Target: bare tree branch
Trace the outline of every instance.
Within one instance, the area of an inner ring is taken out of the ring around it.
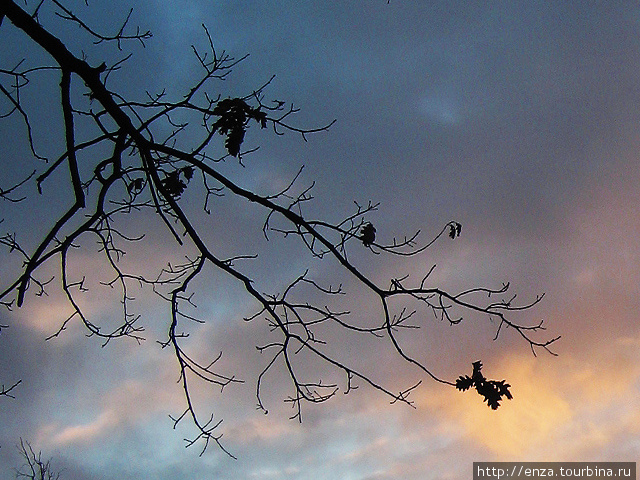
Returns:
[[[30,443],[21,438],[18,450],[25,461],[20,468],[16,470],[16,478],[24,478],[30,480],[60,480],[60,473],[54,471],[51,465],[51,459],[45,461],[42,458],[42,452],[36,453]]]
[[[52,278],[40,278],[48,264],[58,262],[59,285],[72,310],[51,338],[60,335],[70,322],[80,321],[90,334],[106,343],[119,337],[143,341],[144,324],[133,305],[132,286],[149,288],[168,304],[167,338],[158,343],[174,353],[186,409],[172,420],[177,424],[188,417],[197,430],[195,437],[186,440],[187,445],[201,443],[203,453],[211,442],[232,456],[223,446],[219,430],[222,420],[200,411],[191,392],[192,382],[204,382],[220,388],[243,381],[234,374],[218,371],[221,351],[202,361],[185,347],[183,324],[204,322],[192,314],[196,281],[208,267],[234,280],[259,307],[244,320],[262,324],[267,340],[256,348],[265,355],[265,364],[256,380],[257,405],[266,412],[261,390],[269,372],[277,366],[284,367],[290,379],[290,391],[285,401],[293,406],[293,418],[301,420],[304,403],[324,403],[341,390],[348,394],[364,383],[396,402],[412,405],[410,395],[423,381],[419,379],[396,391],[330,348],[322,333],[326,327],[382,342],[392,355],[435,381],[464,390],[473,386],[493,409],[508,394],[508,384],[486,379],[475,366],[473,376],[450,381],[428,367],[426,358],[410,352],[398,332],[423,327],[427,314],[455,326],[467,315],[496,322],[496,339],[504,328],[514,329],[532,350],[550,350],[559,337],[540,339],[543,323],[519,323],[518,314],[539,304],[543,296],[518,304],[507,283],[498,288],[479,286],[452,293],[432,284],[433,265],[417,282],[406,276],[379,281],[364,273],[363,266],[350,258],[350,252],[403,257],[418,256],[438,241],[460,237],[462,225],[452,220],[432,237],[424,241],[420,231],[383,243],[372,220],[380,206],[375,202],[357,203],[336,222],[309,216],[305,207],[314,200],[313,185],[300,187],[302,167],[285,188],[264,194],[245,188],[219,167],[233,158],[242,169],[245,156],[257,149],[245,147],[245,138],[252,129],[271,127],[277,136],[290,131],[306,139],[309,134],[327,131],[334,122],[308,129],[296,127],[292,119],[298,108],[281,101],[265,101],[265,91],[272,79],[244,97],[224,98],[214,89],[242,60],[216,50],[206,26],[207,51],[192,47],[201,74],[182,95],[172,100],[166,92],[144,95],[144,101],[128,99],[108,87],[127,57],[94,67],[74,54],[38,18],[41,3],[31,15],[12,0],[0,2],[0,15],[25,35],[51,57],[51,64],[0,70],[14,80],[12,90],[0,86],[12,107],[4,116],[19,115],[27,126],[29,146],[36,157],[30,113],[20,99],[30,76],[52,71],[60,72],[60,98],[50,104],[62,112],[64,138],[60,139],[61,151],[51,165],[0,192],[0,197],[14,201],[14,191],[34,180],[39,193],[59,167],[69,167],[68,185],[56,186],[70,203],[55,215],[52,226],[30,249],[22,245],[16,233],[9,232],[0,237],[0,244],[24,261],[19,273],[0,289],[0,301],[8,308],[25,304],[28,292],[43,295]],[[333,259],[361,291],[354,293],[341,285],[331,286],[308,269],[287,282],[282,292],[264,292],[244,264],[250,261],[271,269],[274,261],[265,253],[246,252],[230,257],[224,255],[183,196],[201,194],[202,210],[212,217],[216,201],[225,194],[240,207],[254,208],[262,214],[264,243],[280,237],[297,239],[312,260]],[[118,326],[99,325],[81,308],[87,273],[70,267],[70,260],[88,239],[94,240],[109,272],[101,281],[102,287],[116,290],[121,300]],[[127,269],[123,260],[133,242],[146,242],[144,235],[128,234],[126,218],[134,213],[161,219],[167,237],[183,255],[152,277]],[[58,17],[77,25],[94,43],[112,42],[119,53],[127,40],[144,44],[151,36],[150,32],[127,34],[131,11],[115,35],[104,35],[94,30],[58,0],[53,0]],[[309,361],[316,362],[319,368],[339,373],[344,383],[310,378],[303,367]],[[364,318],[351,310],[354,296],[363,292],[371,296],[375,314]],[[41,457],[21,443],[25,457],[38,465]],[[87,93],[78,94],[72,85],[82,85]]]
[[[11,392],[23,381],[19,380],[12,385],[8,387],[6,387],[3,383],[0,387],[0,396],[6,396],[11,398],[15,398],[13,394]]]

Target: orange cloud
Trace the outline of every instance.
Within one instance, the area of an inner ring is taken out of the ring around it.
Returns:
[[[88,423],[71,426],[64,428],[56,434],[52,439],[52,443],[59,445],[80,442],[87,442],[110,431],[117,426],[120,422],[117,416],[113,411],[109,410],[103,412],[94,420]]]
[[[437,412],[444,424],[449,424],[464,437],[493,454],[496,460],[559,461],[576,461],[602,450],[614,442],[625,441],[640,430],[639,395],[640,364],[637,352],[638,339],[622,338],[583,358],[566,354],[560,357],[548,358],[510,354],[494,365],[492,370],[500,373],[485,372],[489,378],[507,378],[512,385],[513,400],[507,401],[496,411],[490,410],[473,391],[462,393],[447,389],[435,389],[418,401],[430,414]]]
[[[449,391],[431,395],[419,403],[426,403],[430,410],[434,409],[458,425],[466,436],[497,455],[514,457],[521,455],[531,448],[544,442],[556,431],[571,420],[572,412],[569,404],[554,388],[536,374],[534,359],[519,356],[507,359],[504,366],[495,369],[503,373],[505,378],[518,380],[511,389],[515,400],[505,402],[498,411],[493,411],[486,406],[476,394]]]

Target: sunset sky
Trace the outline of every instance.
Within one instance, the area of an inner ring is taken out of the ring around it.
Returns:
[[[497,324],[471,314],[455,327],[425,314],[419,331],[403,336],[412,353],[440,377],[453,381],[481,359],[486,377],[509,381],[514,398],[493,412],[475,392],[461,393],[398,361],[390,349],[344,340],[344,355],[395,392],[423,380],[412,396],[416,409],[398,404],[364,384],[323,404],[303,407],[303,424],[290,420],[290,385],[280,369],[264,383],[268,415],[256,409],[256,378],[267,361],[254,347],[265,342],[266,324],[242,322],[256,307],[236,284],[212,271],[197,286],[198,315],[208,323],[191,329],[190,348],[204,359],[223,352],[220,368],[246,381],[223,390],[201,383],[193,387],[201,409],[222,418],[223,443],[237,461],[212,445],[201,457],[198,446],[185,449],[183,439],[194,433],[186,422],[175,429],[169,415],[179,415],[184,407],[174,355],[161,347],[170,321],[168,307],[148,290],[138,292],[146,342],[117,340],[104,347],[76,324],[46,343],[69,313],[56,282],[49,284],[47,297],[28,296],[23,308],[0,312],[0,385],[21,381],[12,398],[0,398],[0,476],[10,479],[21,462],[15,446],[22,437],[50,458],[64,480],[127,480],[288,479],[409,480],[470,478],[473,461],[639,461],[640,453],[640,5],[631,1],[354,1],[91,0],[67,3],[91,25],[112,33],[133,6],[132,24],[154,33],[145,48],[132,42],[116,58],[135,55],[112,80],[125,98],[144,100],[146,93],[165,90],[177,99],[200,73],[190,45],[206,47],[205,23],[217,48],[237,58],[250,54],[219,87],[223,96],[245,95],[275,76],[265,92],[266,99],[283,99],[302,109],[292,122],[308,129],[337,121],[328,131],[306,137],[249,129],[246,148],[261,146],[240,165],[230,160],[222,167],[245,187],[266,193],[284,187],[304,164],[300,185],[315,183],[310,215],[336,222],[352,213],[355,203],[380,202],[380,209],[368,216],[383,243],[420,230],[426,241],[452,219],[464,225],[459,239],[444,238],[418,257],[397,259],[360,251],[351,258],[382,285],[407,273],[418,280],[436,263],[431,282],[453,291],[479,286],[499,287],[506,281],[523,304],[544,293],[544,301],[516,316],[519,322],[546,326],[536,339],[561,338],[550,353],[535,351],[511,330],[494,339]],[[260,288],[280,290],[309,268],[317,280],[347,287],[346,308],[367,316],[373,311],[362,291],[331,261],[312,260],[292,241],[274,236],[267,246],[262,245],[262,214],[223,200],[209,227],[213,245],[226,252],[260,245],[274,255],[247,265]],[[33,182],[23,189],[37,201],[18,205],[0,201],[0,234],[17,231],[28,244],[65,204],[59,193],[70,187],[62,174],[47,184],[40,201]],[[129,264],[145,270],[181,255],[150,213],[132,221],[132,231],[148,233],[146,241],[133,247]],[[30,171],[34,163],[23,143],[24,129],[19,121],[0,120],[1,189]],[[52,15],[54,6],[45,1],[40,21],[66,41],[71,51],[99,65],[109,48],[93,45]],[[5,19],[0,28],[0,68],[9,69],[34,50],[30,40]],[[86,296],[88,313],[106,322],[120,311],[118,301],[96,285]],[[51,131],[61,132],[55,99],[34,117],[35,127],[51,122]],[[10,283],[19,263],[4,250],[0,254],[0,289]],[[101,272],[90,248],[74,260],[92,272]],[[62,146],[42,135],[34,140],[55,159]],[[55,90],[60,78],[43,76]],[[0,114],[10,109],[2,96]],[[28,12],[40,3],[29,0]]]

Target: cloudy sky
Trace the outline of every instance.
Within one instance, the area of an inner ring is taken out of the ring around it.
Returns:
[[[494,341],[495,327],[485,318],[471,316],[455,328],[425,315],[419,332],[405,338],[413,354],[447,381],[470,371],[472,361],[483,360],[487,377],[508,380],[515,398],[492,412],[477,395],[439,384],[394,359],[391,351],[365,342],[342,342],[344,355],[394,391],[424,380],[413,396],[417,409],[390,403],[388,398],[364,386],[303,411],[303,424],[290,420],[289,385],[279,370],[268,378],[265,389],[268,416],[255,409],[256,377],[266,361],[254,348],[266,338],[265,326],[241,321],[256,308],[236,285],[211,271],[199,285],[198,312],[208,323],[191,331],[190,348],[203,357],[223,351],[222,368],[246,381],[223,390],[196,384],[194,390],[202,409],[223,418],[224,443],[237,461],[212,446],[201,457],[198,447],[185,449],[183,439],[194,432],[186,423],[174,429],[170,417],[183,409],[175,358],[155,342],[165,338],[169,320],[167,307],[147,292],[138,291],[147,341],[115,341],[103,348],[77,325],[45,343],[69,312],[53,282],[46,298],[29,297],[24,307],[0,314],[0,384],[22,380],[13,398],[0,398],[0,471],[6,479],[20,463],[15,446],[23,437],[53,460],[65,479],[243,479],[247,478],[440,479],[469,477],[473,461],[637,461],[640,457],[640,185],[640,8],[636,2],[566,2],[369,1],[365,2],[148,0],[70,2],[94,26],[112,32],[133,6],[132,22],[155,34],[145,47],[125,45],[135,56],[113,80],[127,98],[144,100],[146,91],[179,95],[199,73],[190,45],[207,46],[201,24],[205,23],[217,48],[238,58],[250,54],[219,87],[224,96],[245,95],[274,76],[265,98],[288,100],[301,109],[294,122],[301,127],[316,127],[337,120],[330,130],[306,138],[249,130],[246,142],[261,149],[245,158],[245,168],[230,161],[222,167],[248,187],[267,193],[286,184],[304,164],[301,185],[315,182],[312,215],[334,221],[352,213],[354,203],[380,202],[380,209],[369,216],[382,242],[421,230],[426,237],[437,234],[448,220],[462,223],[462,236],[454,241],[445,238],[419,257],[397,260],[359,253],[353,258],[382,283],[405,274],[418,278],[436,264],[432,282],[453,290],[509,283],[524,303],[545,292],[544,302],[518,316],[519,321],[548,327],[538,338],[563,337],[553,347],[558,356],[532,352],[519,336],[507,331]],[[275,240],[272,256],[248,266],[259,287],[279,289],[311,267],[317,280],[339,283],[345,278],[331,262],[314,262],[291,242]],[[69,185],[55,176],[42,199],[20,205],[0,202],[1,233],[17,231],[26,242],[35,242],[51,213],[66,205],[58,193]],[[222,250],[255,245],[265,216],[223,201],[224,218],[212,219],[211,234]],[[11,118],[0,123],[3,184],[22,177],[34,164],[23,144],[24,128]],[[132,230],[147,231],[148,241],[134,249],[132,264],[144,269],[182,254],[164,239],[156,221],[139,217]],[[92,44],[52,16],[52,6],[45,1],[40,21],[67,41],[71,50],[97,64],[113,51]],[[36,50],[6,19],[0,28],[2,69]],[[117,298],[104,293],[97,284],[86,296],[89,312],[106,323],[118,310]],[[42,107],[33,122],[52,137],[61,127],[56,116]],[[352,281],[348,309],[368,315],[367,301]],[[3,250],[0,278],[4,289],[18,264]],[[57,85],[57,77],[44,77],[31,88],[35,99]],[[35,142],[54,159],[62,147],[43,133]],[[75,260],[90,270],[100,271],[89,253]],[[35,184],[23,191],[35,195]]]

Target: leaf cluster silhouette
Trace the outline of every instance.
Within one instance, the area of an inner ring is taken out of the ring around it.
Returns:
[[[369,247],[375,242],[376,234],[376,230],[372,223],[369,222],[364,225],[361,230],[361,237],[362,242],[365,247]]]
[[[213,130],[227,136],[225,146],[229,154],[234,157],[238,157],[240,153],[240,147],[243,142],[248,123],[252,119],[260,123],[261,128],[265,128],[267,121],[266,113],[261,111],[260,107],[254,108],[248,105],[244,99],[240,98],[222,99],[213,110],[213,114],[221,117],[213,124]]]
[[[194,171],[192,167],[188,166],[181,169],[175,170],[167,174],[161,183],[166,190],[168,194],[174,198],[179,198],[184,192],[190,179],[193,177]],[[184,178],[186,180],[182,180],[181,173]]]
[[[462,225],[460,223],[456,222],[452,222],[449,226],[449,236],[451,239],[455,239],[455,238],[460,236],[461,232]]]
[[[479,395],[483,397],[489,407],[496,411],[500,405],[500,402],[503,398],[512,399],[513,397],[509,390],[510,385],[506,383],[506,380],[497,381],[495,380],[489,380],[481,373],[482,365],[480,361],[473,362],[473,371],[471,377],[467,375],[459,377],[456,382],[456,388],[461,391],[465,391],[474,386]]]

